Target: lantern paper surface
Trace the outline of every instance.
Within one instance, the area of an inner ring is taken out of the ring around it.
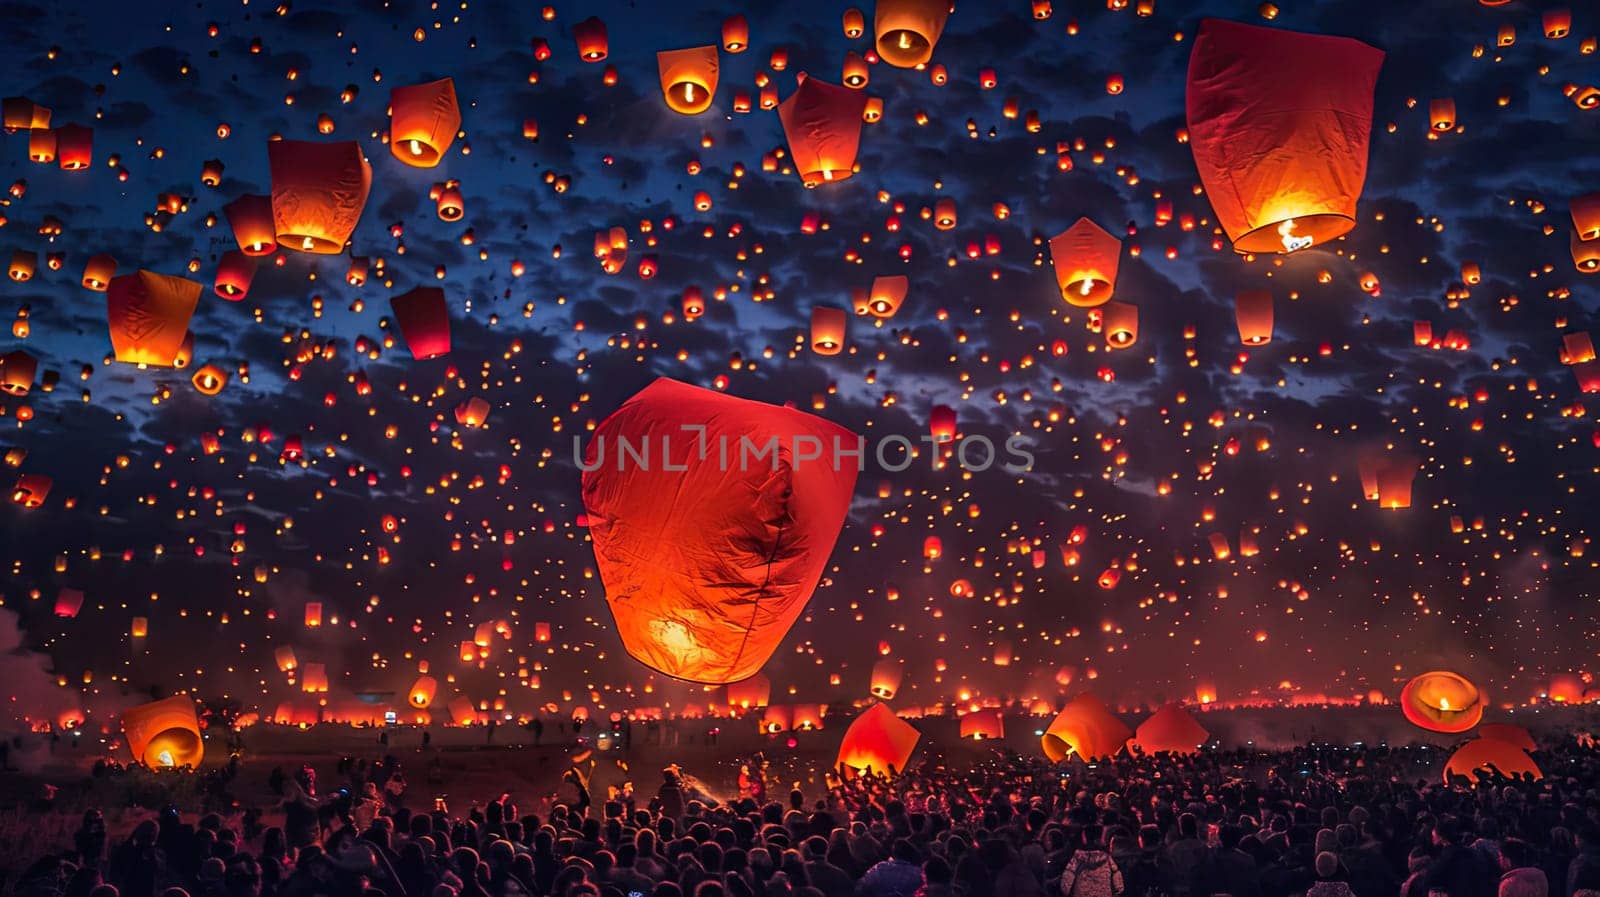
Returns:
[[[623,646],[640,662],[666,675],[695,682],[721,684],[750,677],[766,662],[806,604],[822,574],[849,507],[858,468],[847,459],[835,464],[833,443],[855,448],[858,438],[840,426],[798,411],[732,397],[663,378],[636,394],[599,425],[588,447],[581,487],[601,577]],[[650,449],[649,465],[623,453],[621,441]],[[687,426],[705,426],[703,442]],[[817,457],[809,458],[811,444],[822,446]],[[754,453],[769,446],[773,450],[757,458]]]
[[[107,288],[107,318],[114,355],[118,361],[164,367],[173,367],[182,349],[190,319],[198,303],[202,288],[201,284],[183,278],[140,270],[133,274],[114,277]]]
[[[363,211],[371,187],[371,170],[358,144],[352,141],[324,143],[280,140],[268,142],[268,156],[271,179],[271,200],[276,238],[284,247],[317,254],[337,254],[342,252]]]
[[[1182,754],[1194,754],[1209,738],[1209,732],[1185,709],[1180,704],[1170,703],[1163,706],[1137,727],[1131,744],[1147,755],[1163,752]]]
[[[1133,733],[1123,722],[1111,713],[1104,703],[1092,695],[1084,694],[1067,704],[1042,736],[1042,750],[1050,760],[1058,762],[1074,754],[1081,758],[1109,757],[1121,750]]]
[[[897,716],[886,704],[876,703],[861,713],[847,729],[841,741],[835,765],[858,773],[870,770],[877,774],[884,774],[891,768],[897,771],[904,771],[920,739],[920,732],[909,723]]]
[[[1207,18],[1202,22],[1189,60],[1186,103],[1190,143],[1205,192],[1238,253],[1286,252],[1326,242],[1352,230],[1366,175],[1376,81],[1385,53],[1353,39],[1286,31]]]
[[[426,168],[437,166],[460,129],[461,117],[453,80],[445,78],[432,82],[395,88],[391,94],[390,150],[395,157],[409,166]]]
[[[391,299],[391,305],[398,326],[414,359],[423,360],[437,357],[448,353],[451,347],[450,322],[447,305],[442,288],[432,287],[419,287]]]
[[[778,108],[779,116],[789,147],[794,167],[806,187],[814,187],[822,183],[845,179],[851,176],[857,155],[867,97],[860,91],[824,82],[814,77],[807,77]]]
[[[718,81],[719,61],[717,47],[710,45],[698,47],[658,52],[657,57],[661,85],[667,106],[676,112],[692,115],[705,111],[711,106]]]
[[[123,712],[121,723],[123,732],[133,756],[151,768],[197,767],[203,758],[204,748],[193,699],[185,695],[179,695],[135,707]]]

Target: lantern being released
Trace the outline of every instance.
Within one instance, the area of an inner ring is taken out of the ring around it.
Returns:
[[[1085,759],[1111,756],[1123,747],[1133,733],[1121,720],[1114,716],[1100,700],[1085,693],[1067,704],[1042,736],[1042,750],[1051,761],[1058,762],[1074,754]]]
[[[1136,746],[1146,755],[1161,753],[1194,754],[1209,738],[1209,732],[1186,710],[1180,704],[1170,703],[1162,707],[1139,725],[1130,744]]]
[[[1461,675],[1446,671],[1432,671],[1419,675],[1408,682],[1401,693],[1400,704],[1407,720],[1423,729],[1445,733],[1459,733],[1474,728],[1481,720],[1488,699],[1477,686]]]
[[[390,150],[396,158],[408,165],[425,168],[437,166],[460,129],[461,116],[452,78],[445,78],[433,82],[394,88],[391,94]]]
[[[276,240],[287,248],[318,254],[337,254],[342,252],[363,211],[371,186],[371,170],[358,144],[352,141],[325,143],[279,140],[268,142],[268,156],[271,179],[271,201]]]
[[[835,768],[843,767],[847,772],[861,773],[871,771],[882,776],[890,770],[903,771],[910,759],[920,738],[920,732],[910,724],[896,715],[886,704],[876,703],[861,713],[849,726],[841,741]]]
[[[1365,181],[1376,81],[1385,53],[1353,39],[1292,32],[1205,18],[1201,24],[1189,62],[1186,103],[1189,138],[1202,183],[1220,222],[1239,253],[1281,253],[1306,248],[1342,236],[1354,227],[1357,202]]]
[[[657,57],[661,85],[667,106],[674,111],[688,115],[698,114],[711,107],[718,79],[719,62],[717,48],[712,45],[658,52]]]
[[[108,325],[115,358],[121,362],[167,367],[174,366],[182,350],[190,319],[198,303],[202,288],[201,284],[179,277],[158,274],[141,269],[133,274],[113,277],[106,292]]]
[[[863,92],[823,82],[815,77],[806,77],[791,96],[779,104],[778,111],[795,169],[806,187],[814,187],[822,183],[845,179],[851,176],[856,160],[867,99]]]
[[[1121,241],[1086,218],[1081,218],[1068,229],[1050,240],[1050,251],[1062,299],[1077,307],[1097,307],[1108,301],[1113,293],[1120,259]]]
[[[193,700],[185,694],[131,708],[122,715],[121,726],[130,750],[136,759],[153,768],[197,767],[203,758],[204,748]]]
[[[846,515],[857,472],[854,463],[835,463],[835,444],[857,447],[859,438],[843,428],[798,411],[736,398],[663,378],[638,393],[598,426],[585,457],[582,492],[600,573],[622,643],[631,656],[660,673],[694,682],[721,684],[751,677],[770,657],[815,590]]]
[[[949,0],[877,0],[875,19],[875,43],[879,57],[889,64],[901,68],[914,68],[928,62],[945,26],[950,10]]]

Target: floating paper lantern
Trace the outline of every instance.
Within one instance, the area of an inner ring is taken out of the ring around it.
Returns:
[[[130,751],[136,760],[152,768],[198,767],[204,755],[204,747],[193,699],[183,694],[163,700],[134,707],[124,712],[121,719],[122,730]]]
[[[202,287],[199,283],[178,277],[141,270],[113,278],[107,288],[107,320],[115,358],[122,362],[164,367],[175,366],[188,333],[188,324],[198,303]]]
[[[33,128],[29,133],[29,141],[28,156],[31,161],[38,163],[47,163],[55,161],[57,148],[57,135],[55,131],[47,128]]]
[[[264,195],[244,195],[223,207],[223,211],[234,234],[241,251],[250,256],[268,255],[277,249],[271,197]]]
[[[1436,131],[1450,131],[1456,127],[1456,108],[1454,100],[1450,98],[1431,99],[1429,107],[1431,128]]]
[[[1334,239],[1354,228],[1357,201],[1365,180],[1375,84],[1385,53],[1353,39],[1285,31],[1205,18],[1195,40],[1188,71],[1187,112],[1189,140],[1203,185],[1222,226],[1239,253],[1292,252]]]
[[[1057,281],[1063,299],[1072,305],[1080,307],[1097,307],[1108,301],[1113,293],[1120,259],[1121,241],[1086,218],[1081,218],[1068,229],[1050,240],[1050,250]]]
[[[296,670],[298,666],[298,661],[293,647],[288,645],[277,647],[274,651],[274,658],[279,671],[287,673]]]
[[[639,393],[599,425],[587,451],[581,488],[607,601],[626,651],[643,664],[664,674],[689,681],[718,684],[749,678],[770,658],[814,591],[844,520],[856,476],[855,466],[804,459],[812,446],[831,453],[836,440],[854,447],[859,439],[839,426],[797,411],[745,400],[661,378]],[[751,447],[743,462],[724,464],[693,462],[696,439],[682,437],[679,423],[706,424],[705,445],[729,444],[733,454]],[[656,448],[656,463],[648,467],[626,463],[621,441]],[[751,460],[749,453],[771,445],[770,460]]]
[[[370,190],[371,170],[357,143],[352,141],[324,143],[301,141],[278,140],[268,142],[268,158],[272,186],[271,199],[276,239],[285,247],[314,254],[337,254],[342,252],[362,213]]]
[[[573,25],[572,31],[581,59],[585,62],[594,63],[606,60],[608,53],[608,39],[606,24],[597,17],[590,17]]]
[[[1004,727],[1003,718],[999,709],[984,709],[965,714],[960,718],[959,735],[962,739],[985,740],[997,740],[1004,737]]]
[[[1563,39],[1570,33],[1571,23],[1571,13],[1569,8],[1553,8],[1543,11],[1541,22],[1545,36],[1549,39]]]
[[[843,349],[848,319],[848,314],[845,309],[829,306],[817,306],[812,309],[811,322],[811,347],[818,355],[838,355]]]
[[[1241,342],[1245,345],[1263,345],[1271,341],[1274,327],[1274,304],[1272,294],[1265,290],[1246,290],[1236,295],[1235,304],[1235,316]]]
[[[55,130],[58,167],[64,170],[75,171],[88,169],[92,163],[93,129],[75,124],[69,124]]]
[[[213,396],[219,394],[226,385],[229,379],[228,373],[222,368],[214,364],[207,364],[197,369],[191,379],[192,384],[202,395]]]
[[[70,619],[77,616],[82,606],[85,594],[80,590],[62,587],[58,592],[54,607],[55,616]]]
[[[441,356],[448,353],[451,347],[450,320],[443,289],[436,287],[417,287],[409,292],[391,299],[391,307],[402,335],[415,360],[424,360]]]
[[[1186,710],[1179,704],[1168,702],[1138,726],[1130,745],[1135,746],[1146,755],[1159,753],[1194,754],[1210,737],[1209,732]]]
[[[717,47],[710,45],[691,48],[657,52],[657,60],[661,86],[667,106],[678,113],[689,115],[697,114],[711,107],[718,80],[719,64]]]
[[[1577,270],[1588,275],[1600,271],[1600,239],[1588,240],[1581,240],[1575,231],[1571,234],[1570,243],[1571,254]]]
[[[141,639],[147,637],[149,628],[148,623],[148,618],[141,616],[137,616],[132,619],[130,627],[130,638]]]
[[[47,498],[53,484],[53,479],[47,475],[34,473],[22,473],[11,491],[11,499],[13,503],[29,509],[41,507]]]
[[[878,660],[871,670],[869,686],[872,696],[885,700],[892,700],[898,691],[902,682],[903,668],[897,660],[885,657]]]
[[[481,397],[474,396],[467,401],[457,406],[454,413],[458,423],[465,427],[474,428],[483,426],[490,412],[490,404]]]
[[[873,282],[867,304],[867,312],[874,317],[882,319],[892,318],[898,311],[908,291],[909,285],[908,277],[904,275],[876,277]]]
[[[117,263],[115,258],[109,254],[101,253],[92,256],[86,264],[82,278],[82,284],[85,288],[95,291],[105,291],[115,274]]]
[[[1600,191],[1573,198],[1569,202],[1569,213],[1579,238],[1586,241],[1600,238]]]
[[[912,725],[901,719],[884,703],[877,703],[863,711],[846,730],[840,744],[835,767],[858,774],[870,771],[879,775],[904,771],[920,739],[920,733]]]
[[[14,250],[8,270],[8,276],[15,282],[26,282],[32,279],[36,272],[37,262],[37,254],[31,251],[23,250]]]
[[[1445,733],[1458,733],[1472,729],[1480,723],[1488,697],[1473,683],[1461,675],[1447,671],[1430,671],[1414,678],[1408,682],[1401,693],[1400,704],[1407,720],[1423,729]]]
[[[845,36],[853,40],[859,38],[864,34],[865,26],[864,14],[858,9],[852,7],[845,10],[842,16],[842,28]]]
[[[806,187],[814,187],[822,183],[846,179],[852,175],[858,151],[866,99],[862,92],[824,82],[814,77],[806,77],[794,92],[778,106],[778,111],[795,169]]]
[[[1107,346],[1112,349],[1130,348],[1136,341],[1138,336],[1138,307],[1131,304],[1111,300],[1102,307],[1102,329]]]
[[[433,82],[393,88],[390,99],[390,149],[395,158],[413,167],[430,168],[439,164],[460,129],[461,116],[453,80],[447,77]]]
[[[218,296],[231,301],[242,301],[247,294],[256,272],[257,264],[254,258],[246,254],[241,250],[228,250],[219,262],[214,281],[214,290]]]
[[[950,12],[949,0],[877,0],[875,18],[875,45],[879,57],[888,64],[902,68],[912,68],[926,64],[931,58],[933,50],[941,35]]]
[[[436,200],[436,213],[441,220],[448,221],[459,221],[464,215],[464,199],[458,186],[450,185],[439,190]]]
[[[0,392],[14,396],[26,396],[33,386],[37,370],[37,359],[26,351],[14,350],[0,355]]]
[[[721,30],[723,49],[730,53],[741,53],[748,47],[750,42],[748,20],[744,14],[735,14],[724,19]]]
[[[425,709],[429,707],[435,696],[437,688],[437,682],[433,677],[426,675],[421,675],[414,683],[408,692],[408,705],[417,709]]]
[[[48,128],[52,114],[50,109],[35,103],[25,96],[5,97],[0,107],[0,124],[7,133],[38,128]]]
[[[1041,742],[1043,751],[1051,761],[1058,762],[1074,755],[1083,759],[1110,757],[1123,748],[1132,733],[1100,700],[1085,693],[1067,704],[1046,730]]]
[[[846,55],[841,74],[841,81],[845,86],[856,89],[860,89],[866,86],[869,80],[870,74],[866,61],[858,54],[850,50]]]

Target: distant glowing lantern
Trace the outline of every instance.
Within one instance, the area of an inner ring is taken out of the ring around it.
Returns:
[[[276,239],[287,248],[317,254],[337,254],[343,252],[345,244],[358,223],[370,192],[371,170],[358,144],[352,141],[323,143],[304,141],[276,140],[267,144],[271,183],[271,199]]]
[[[1438,98],[1430,101],[1429,108],[1431,129],[1442,132],[1453,130],[1456,126],[1456,108],[1454,100],[1450,98]]]
[[[82,278],[82,284],[85,288],[95,291],[105,291],[115,274],[117,263],[115,258],[109,254],[101,253],[92,256],[86,264]]]
[[[1553,8],[1545,10],[1542,14],[1542,25],[1545,36],[1550,39],[1563,39],[1570,33],[1571,21],[1571,13],[1569,8]]]
[[[32,388],[37,371],[38,361],[34,356],[23,350],[15,350],[0,355],[0,392],[14,396],[26,396]]]
[[[957,432],[958,420],[958,413],[954,408],[944,405],[936,405],[931,409],[929,420],[930,433],[936,443],[946,443],[954,440]]]
[[[594,63],[606,60],[608,53],[608,39],[606,24],[597,17],[589,17],[573,25],[572,32],[580,57],[585,62]]]
[[[53,480],[50,476],[34,473],[21,473],[11,492],[12,502],[28,509],[37,508],[43,505],[53,485]]]
[[[885,700],[892,700],[899,690],[903,675],[903,668],[897,660],[886,657],[878,660],[872,668],[869,683],[870,693],[875,697]]]
[[[710,45],[691,48],[657,52],[657,60],[661,86],[667,106],[680,114],[693,115],[704,111],[711,106],[718,81],[719,63],[717,47]]]
[[[875,19],[875,45],[879,57],[888,64],[902,68],[914,68],[928,62],[941,35],[950,12],[950,3],[946,0],[877,0]]]
[[[486,421],[490,411],[490,404],[481,397],[473,396],[465,402],[457,406],[455,410],[456,421],[463,426],[471,428],[482,427]]]
[[[927,536],[924,541],[923,555],[927,559],[932,560],[937,559],[942,556],[942,542],[940,538],[936,536]]]
[[[197,369],[191,379],[192,384],[202,395],[213,396],[219,394],[226,385],[229,379],[227,371],[214,364],[207,364]]]
[[[1430,671],[1414,678],[1408,682],[1401,693],[1400,704],[1407,720],[1423,729],[1445,733],[1458,733],[1472,729],[1480,723],[1488,697],[1473,683],[1461,675],[1446,671]]]
[[[851,39],[858,39],[864,34],[865,26],[864,14],[858,9],[852,7],[845,10],[842,17],[842,28],[845,36]]]
[[[849,314],[844,309],[831,306],[816,306],[812,308],[811,321],[811,347],[817,355],[837,355],[843,350]]]
[[[725,18],[722,24],[722,43],[723,49],[730,53],[739,53],[748,48],[750,41],[748,20],[744,14],[736,14]]]
[[[391,299],[391,305],[397,324],[414,359],[425,360],[447,354],[451,349],[450,320],[443,289],[436,287],[417,287],[409,292]]]
[[[85,594],[80,590],[64,587],[58,590],[54,608],[55,616],[69,619],[77,616],[82,606]]]
[[[444,78],[433,82],[393,88],[390,99],[390,149],[395,158],[412,167],[428,168],[436,166],[448,150],[460,128],[461,115],[452,78]]]
[[[14,250],[8,270],[8,276],[15,282],[26,282],[31,280],[36,272],[37,264],[37,254],[31,251],[23,250]]]
[[[867,306],[868,313],[877,318],[884,319],[892,318],[898,311],[908,292],[909,278],[904,275],[875,277],[869,295]]]
[[[1274,327],[1274,302],[1271,292],[1264,290],[1246,290],[1237,294],[1235,301],[1235,316],[1241,342],[1245,345],[1263,345],[1271,341]]]
[[[134,707],[124,712],[121,721],[122,730],[130,751],[137,760],[152,768],[198,767],[204,755],[204,747],[193,699],[185,695],[177,695],[163,700]]]
[[[920,739],[920,734],[912,725],[901,719],[885,704],[877,703],[863,711],[848,727],[841,741],[835,765],[853,773],[872,772],[879,775],[904,771]]]
[[[1112,349],[1130,348],[1136,341],[1138,336],[1138,308],[1132,304],[1112,301],[1103,305],[1102,329],[1107,346]]]
[[[434,699],[437,688],[437,681],[431,676],[421,675],[413,684],[408,693],[408,704],[412,707],[418,709],[427,709]]]
[[[188,330],[188,324],[198,303],[202,288],[200,283],[177,277],[142,270],[113,278],[107,288],[107,319],[114,355],[118,361],[171,368],[180,355]]]
[[[1571,254],[1577,270],[1588,275],[1600,271],[1600,239],[1586,240],[1581,240],[1575,231],[1571,234],[1570,243]]]
[[[1061,296],[1070,304],[1079,307],[1097,307],[1108,301],[1113,293],[1121,254],[1121,241],[1086,218],[1081,218],[1068,229],[1050,240],[1050,251]]]
[[[814,187],[822,183],[849,178],[853,172],[859,145],[866,99],[861,91],[826,83],[815,77],[807,77],[788,98],[779,105],[778,111],[795,169],[806,187]]]
[[[1385,53],[1353,39],[1286,31],[1205,18],[1195,40],[1188,71],[1187,102],[1188,133],[1200,176],[1220,223],[1240,253],[1292,252],[1334,239],[1354,228],[1357,201],[1365,181],[1375,85]]]
[[[814,592],[847,513],[856,476],[854,466],[805,461],[808,445],[858,444],[859,438],[833,423],[793,410],[742,399],[662,378],[635,395],[597,427],[585,458],[582,493],[601,578],[622,644],[632,657],[663,674],[694,682],[721,684],[750,677],[769,659]],[[695,440],[659,438],[688,421],[706,425],[706,444],[766,447],[788,460],[725,465],[690,463]],[[621,441],[656,446],[667,456],[651,467],[625,463]]]

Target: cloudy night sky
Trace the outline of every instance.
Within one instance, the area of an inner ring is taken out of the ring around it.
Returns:
[[[1067,0],[1036,20],[1027,0],[959,1],[932,55],[949,80],[875,61],[864,93],[883,99],[883,120],[863,125],[855,175],[811,190],[801,185],[776,110],[760,109],[761,81],[787,99],[800,73],[838,84],[846,54],[872,51],[872,0],[862,38],[844,35],[845,3],[559,3],[324,3],[6,3],[2,92],[50,108],[50,124],[93,127],[93,165],[79,172],[30,161],[27,130],[0,136],[1,250],[37,253],[36,276],[0,285],[4,345],[39,359],[31,392],[0,397],[6,485],[25,472],[54,478],[43,506],[0,505],[0,593],[22,629],[12,715],[42,717],[76,700],[92,713],[183,690],[263,709],[314,699],[274,661],[278,647],[327,668],[330,704],[408,688],[425,661],[446,692],[529,712],[703,706],[720,694],[664,677],[630,658],[618,639],[586,527],[573,444],[657,376],[814,413],[866,437],[923,437],[934,405],[956,408],[961,434],[1033,439],[1036,467],[1023,475],[919,461],[901,473],[866,464],[819,587],[764,671],[778,701],[845,702],[866,698],[869,670],[885,652],[905,665],[899,706],[1066,698],[1088,689],[1113,702],[1366,695],[1438,666],[1473,675],[1499,703],[1536,697],[1555,673],[1595,670],[1600,402],[1562,360],[1563,334],[1595,329],[1596,283],[1574,267],[1568,200],[1600,190],[1600,112],[1580,108],[1563,87],[1600,83],[1598,8],[1582,2],[1283,0],[1275,19],[1242,0],[1156,0],[1153,15]],[[1183,132],[1188,60],[1203,17],[1357,39],[1381,50],[1366,185],[1349,235],[1290,255],[1239,256],[1219,226]],[[211,289],[222,253],[238,248],[222,206],[271,189],[266,145],[272,139],[357,142],[371,163],[371,191],[345,256],[280,250],[262,258],[246,297],[228,302]],[[189,369],[142,368],[112,360],[105,296],[79,283],[92,255],[202,284]],[[1138,306],[1138,341],[1112,352],[1087,311],[1063,302],[1047,242],[1084,216],[1123,241],[1114,299]],[[406,166],[388,148],[390,89],[450,77],[460,101],[461,131],[435,169]],[[751,46],[721,55],[714,106],[692,117],[665,106],[655,52],[721,42],[723,19],[746,14]],[[841,355],[810,350],[810,315],[889,275],[907,275],[910,291],[893,318],[852,317]],[[417,362],[394,325],[389,300],[418,286],[443,288],[451,320],[451,353]],[[1364,498],[1359,463],[1378,457],[1416,460],[1411,507],[1390,510]],[[1272,292],[1276,327],[1268,345],[1241,346],[1233,298],[1246,289]],[[608,27],[608,59],[580,61],[572,26],[593,15]],[[628,261],[609,275],[593,254],[596,231],[627,229]],[[441,221],[429,188],[457,179],[465,214]],[[507,622],[478,663],[458,657],[481,623]],[[227,388],[208,398],[189,383],[204,363],[229,372]],[[1430,100],[1453,98],[1459,127],[1431,132]],[[461,425],[454,409],[476,396],[491,406],[485,427]],[[1460,336],[1466,347],[1417,345],[1417,322]],[[1570,5],[1571,35],[1547,39],[1541,14]],[[948,197],[959,211],[955,228],[937,229],[929,210]],[[75,618],[53,612],[62,587],[86,596]],[[364,286],[346,282],[350,254],[371,260]],[[687,321],[682,297],[696,286],[706,313]],[[208,159],[224,163],[219,185],[200,181]],[[306,627],[306,603],[321,602],[322,626]]]

